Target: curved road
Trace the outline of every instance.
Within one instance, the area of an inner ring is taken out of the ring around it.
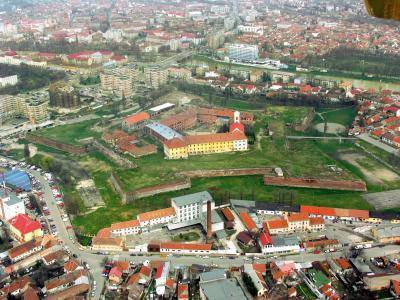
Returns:
[[[101,276],[104,260],[107,256],[108,259],[116,259],[126,261],[132,261],[138,263],[148,260],[169,260],[173,266],[199,264],[225,268],[229,268],[233,266],[241,266],[245,263],[252,262],[252,259],[245,258],[245,256],[240,256],[233,259],[226,257],[211,257],[207,259],[203,257],[193,256],[181,256],[177,257],[173,256],[162,257],[158,254],[141,256],[130,256],[129,252],[123,252],[107,255],[99,255],[94,253],[90,248],[86,248],[77,243],[75,240],[71,240],[66,225],[62,220],[61,214],[57,206],[51,189],[47,181],[39,172],[32,170],[26,170],[32,175],[41,183],[43,189],[45,200],[58,231],[58,238],[63,241],[66,246],[70,249],[71,253],[77,255],[78,260],[87,262],[90,266],[90,271],[93,278],[97,283],[97,288],[94,299],[100,299],[101,293],[105,283],[104,277]],[[334,253],[324,253],[318,254],[308,253],[304,253],[293,255],[288,255],[275,259],[264,259],[254,260],[254,262],[261,263],[265,263],[277,260],[293,260],[299,262],[310,262],[318,260],[325,260],[329,257],[336,258],[342,256],[339,251]]]

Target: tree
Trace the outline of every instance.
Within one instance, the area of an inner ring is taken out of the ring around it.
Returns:
[[[68,195],[64,195],[64,202],[66,209],[68,213],[68,214],[77,215],[80,213],[80,208],[79,204],[77,200],[73,198]]]
[[[26,142],[24,145],[24,154],[25,160],[28,160],[30,157],[30,153],[29,144]]]
[[[245,285],[250,294],[254,297],[257,296],[258,291],[253,282],[251,278],[247,273],[243,272],[242,274],[242,278]]]

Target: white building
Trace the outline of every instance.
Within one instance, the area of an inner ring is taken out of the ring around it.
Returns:
[[[25,208],[24,201],[17,197],[17,196],[13,194],[9,194],[7,195],[4,190],[0,190],[0,216],[2,220],[6,221],[11,219],[19,214],[25,214]]]
[[[278,237],[276,236],[270,237],[268,233],[264,232],[260,237],[259,241],[261,248],[263,254],[268,255],[275,254],[298,253],[301,251],[300,245],[300,241],[296,235],[290,235],[282,237]]]
[[[264,34],[263,27],[261,26],[242,25],[239,25],[238,28],[239,31],[242,32],[249,33],[253,33],[258,35],[262,35]]]
[[[141,227],[150,227],[156,225],[165,224],[169,223],[173,221],[175,217],[175,211],[173,207],[167,207],[169,208],[161,209],[157,210],[139,214],[136,219],[139,221]]]
[[[207,202],[210,201],[211,203],[211,210],[215,210],[215,203],[212,197],[209,192],[205,191],[201,192],[177,197],[171,199],[171,206],[175,209],[176,215],[175,222],[178,223],[189,221],[197,219],[200,219],[202,214],[207,212]]]
[[[141,232],[140,225],[139,221],[136,218],[135,220],[125,221],[126,222],[113,223],[110,228],[111,228],[111,234],[118,237],[130,235],[135,235],[140,233]]]
[[[253,61],[258,59],[258,53],[259,53],[257,45],[237,44],[230,44],[228,48],[228,52],[229,58],[232,60],[245,61]]]
[[[204,244],[182,243],[177,243],[168,242],[164,243],[160,243],[160,253],[169,253],[184,254],[188,255],[193,254],[209,254],[213,252],[211,248],[213,246],[210,244]]]
[[[0,78],[0,86],[3,87],[10,85],[16,85],[18,82],[18,76],[16,75],[11,75],[13,76],[1,77]]]
[[[170,262],[166,261],[168,262],[163,263],[163,265],[159,267],[163,269],[159,273],[157,269],[156,282],[156,291],[157,295],[161,296],[165,294],[166,284],[169,275],[170,267]]]
[[[268,291],[266,283],[263,277],[263,274],[260,273],[255,271],[253,267],[253,264],[244,264],[244,272],[248,274],[257,290],[257,295],[260,297],[266,294]]]

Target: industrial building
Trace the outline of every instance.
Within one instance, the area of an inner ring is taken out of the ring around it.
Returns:
[[[232,44],[228,46],[228,53],[229,59],[233,60],[242,61],[253,61],[258,59],[259,58],[258,53],[258,46],[256,45],[236,44]]]

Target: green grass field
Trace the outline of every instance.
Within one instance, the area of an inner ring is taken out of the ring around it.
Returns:
[[[347,107],[349,108],[329,109],[323,109],[316,111],[321,114],[322,114],[325,120],[329,123],[338,123],[342,125],[347,126],[351,125],[355,117],[356,113],[356,108],[354,107]],[[321,123],[322,121],[318,115],[316,115],[315,120],[316,123]]]
[[[127,190],[145,187],[170,181],[178,178],[174,175],[179,172],[201,169],[214,169],[256,167],[282,167],[287,176],[336,178],[336,174],[331,171],[328,165],[336,164],[344,170],[340,178],[347,179],[362,178],[362,174],[352,166],[339,160],[337,156],[339,151],[349,149],[354,150],[354,145],[350,143],[344,143],[306,140],[302,141],[285,141],[284,135],[287,130],[286,123],[294,123],[299,121],[309,112],[309,108],[269,106],[263,111],[257,111],[255,128],[259,128],[267,123],[273,126],[275,134],[271,137],[262,138],[259,148],[254,144],[249,151],[240,153],[229,153],[199,156],[193,156],[186,160],[165,160],[162,152],[135,160],[138,165],[138,169],[121,169],[100,153],[94,152],[75,158],[68,156],[88,172],[95,182],[96,186],[104,201],[106,206],[74,218],[73,224],[80,232],[88,234],[96,234],[101,228],[108,227],[113,223],[135,218],[139,213],[169,206],[171,197],[207,190],[211,192],[217,203],[225,203],[229,197],[233,198],[262,201],[288,201],[293,203],[348,208],[370,209],[369,204],[363,200],[362,193],[356,192],[290,188],[264,186],[262,176],[223,177],[194,179],[190,189],[161,194],[137,200],[127,205],[122,205],[119,196],[114,190],[109,182],[110,172],[115,171],[120,178]],[[47,129],[44,134],[54,138],[65,138],[72,143],[77,143],[77,140],[90,136],[99,136],[90,129],[91,123],[77,124]],[[322,111],[331,119],[340,111]],[[347,109],[343,113],[348,116],[353,112]],[[347,122],[345,117],[339,122]],[[45,147],[39,150],[46,151]]]
[[[261,151],[254,146],[249,151],[238,153],[226,153],[213,155],[193,156],[186,160],[165,160],[163,154],[159,153],[150,156],[144,157],[137,161],[138,165],[138,169],[133,169],[117,170],[117,175],[121,180],[126,190],[136,189],[176,180],[175,174],[178,172],[202,169],[220,169],[235,168],[258,167],[282,167],[286,173],[292,176],[314,176],[317,174],[322,177],[332,177],[332,173],[326,165],[335,163],[312,143],[314,142],[304,141],[289,142],[289,149],[285,149],[285,142],[283,138],[269,139],[266,138],[261,141]],[[343,178],[352,178],[351,174],[344,173]]]
[[[101,134],[98,132],[92,130],[91,127],[99,120],[89,120],[78,123],[69,125],[63,125],[45,129],[35,132],[35,134],[54,139],[66,143],[74,145],[80,145],[79,140],[91,137],[99,137]]]

